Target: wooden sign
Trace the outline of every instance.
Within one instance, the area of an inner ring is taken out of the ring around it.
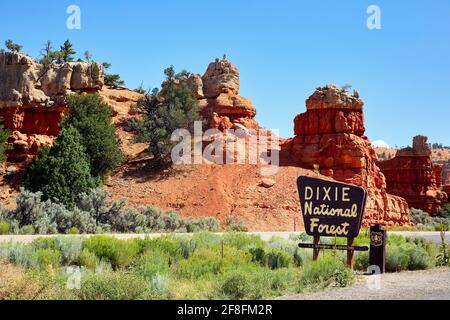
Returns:
[[[297,181],[297,184],[300,197],[300,201],[304,223],[306,233],[311,236],[318,237],[324,236],[354,238],[358,236],[360,230],[367,197],[367,191],[363,188],[347,184],[304,176],[300,176]]]

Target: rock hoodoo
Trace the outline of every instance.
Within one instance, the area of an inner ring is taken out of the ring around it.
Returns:
[[[335,85],[328,85],[324,87],[319,87],[306,101],[307,112],[297,115],[294,121],[294,129],[295,137],[289,140],[283,145],[283,149],[288,151],[293,161],[306,168],[318,168],[322,174],[343,182],[365,187],[369,190],[369,198],[364,219],[364,224],[379,223],[387,225],[409,225],[408,206],[404,199],[387,193],[385,177],[376,164],[377,156],[368,139],[364,134],[365,130],[364,123],[363,102],[355,90],[352,94]]]
[[[447,162],[443,164],[442,169],[442,184],[445,185],[449,185],[450,187],[450,160],[447,161]]]
[[[66,109],[66,97],[72,93],[96,92],[103,87],[103,67],[95,62],[90,63],[82,62],[71,62],[60,65],[52,65],[48,66],[37,63],[30,57],[20,53],[2,52],[0,56],[0,115],[6,128],[13,132],[8,141],[13,148],[8,154],[8,161],[23,161],[30,155],[37,151],[39,145],[53,139],[41,136],[56,136],[59,131],[58,125]]]
[[[240,78],[238,68],[225,57],[222,59],[217,59],[209,65],[204,75],[194,74],[187,80],[198,100],[202,115],[210,121],[210,127],[224,130],[243,126],[248,129],[258,129],[259,126],[255,119],[256,109],[251,101],[239,95],[239,88]]]
[[[441,190],[442,183],[441,176],[442,168],[439,166],[434,166],[431,159],[431,149],[427,141],[427,137],[418,135],[413,140],[413,146],[398,150],[395,157],[389,160],[379,162],[378,164],[386,177],[388,192],[405,198],[411,207],[423,210],[431,214],[437,214],[441,209],[443,204],[447,199],[447,194]]]

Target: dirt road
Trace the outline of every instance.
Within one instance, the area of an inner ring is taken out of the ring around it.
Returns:
[[[280,299],[287,300],[450,300],[450,268],[444,268],[422,271],[412,271],[397,273],[390,273],[381,275],[378,282],[374,276],[358,276],[354,285],[346,288],[332,288],[321,292],[283,297]]]

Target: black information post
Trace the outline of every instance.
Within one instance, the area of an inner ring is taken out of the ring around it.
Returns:
[[[380,273],[385,273],[386,251],[387,234],[386,230],[382,229],[381,225],[377,224],[370,227],[370,253],[369,264],[372,266],[378,266]]]

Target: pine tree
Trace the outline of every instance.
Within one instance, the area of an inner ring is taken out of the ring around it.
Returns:
[[[87,192],[98,185],[99,181],[91,177],[90,170],[89,160],[82,142],[82,138],[78,131],[72,127],[61,129],[60,133],[52,148],[45,147],[40,149],[39,155],[28,165],[25,180],[25,188],[33,192],[42,192],[44,201],[48,199],[65,205],[71,208],[74,204],[78,195]]]
[[[117,88],[125,85],[125,82],[121,79],[119,74],[107,74],[105,73],[104,77],[105,85],[106,85],[112,88]],[[111,66],[111,64],[107,62],[104,62],[102,65],[105,70],[109,69]]]
[[[69,113],[62,123],[62,127],[75,127],[81,135],[82,139],[82,143],[86,149],[90,161],[91,173],[94,177],[99,177],[103,178],[115,168],[123,159],[123,155],[120,146],[120,140],[112,123],[111,108],[101,100],[97,94],[82,96],[75,95],[68,98]]]
[[[57,63],[60,64],[68,62],[72,62],[74,61],[74,57],[73,57],[76,53],[76,51],[74,51],[73,46],[70,40],[66,40],[62,46],[60,47],[60,51],[58,51],[57,56]]]
[[[19,52],[21,51],[23,47],[20,45],[13,42],[14,41],[10,40],[11,39],[5,41],[5,45],[8,50],[12,52]]]
[[[160,91],[155,89],[144,97],[144,99],[139,102],[139,106],[144,110],[144,119],[140,126],[140,131],[137,140],[149,142],[149,148],[154,157],[151,165],[156,166],[167,165],[171,163],[170,154],[175,143],[170,139],[173,132],[177,129],[186,129],[193,133],[194,122],[202,120],[198,108],[198,100],[192,95],[192,91],[184,81],[189,74],[186,70],[177,74],[172,66],[164,70],[166,80],[163,87]]]

